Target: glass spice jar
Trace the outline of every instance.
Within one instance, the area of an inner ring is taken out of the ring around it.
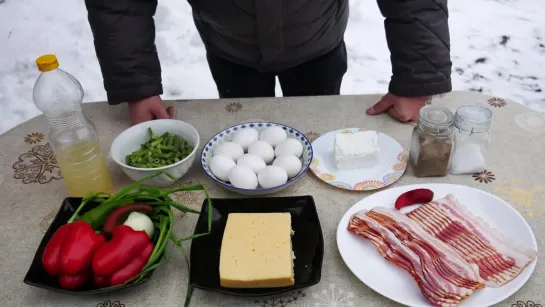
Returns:
[[[454,124],[454,132],[456,136],[455,147],[452,158],[450,169],[450,173],[455,174],[470,174],[484,171],[486,167],[486,158],[489,145],[491,141],[490,130],[492,114],[491,110],[481,105],[476,104],[472,105],[465,105],[458,108],[455,115]]]
[[[453,129],[454,115],[448,108],[440,106],[430,105],[426,105],[420,110],[417,124],[413,131],[410,150],[410,159],[415,176],[420,177],[442,177],[448,174],[452,150],[454,146],[454,137]]]

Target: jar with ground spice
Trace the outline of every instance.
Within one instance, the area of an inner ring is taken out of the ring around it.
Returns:
[[[454,145],[455,136],[453,130],[454,115],[448,108],[440,106],[430,105],[426,105],[420,110],[417,124],[413,131],[410,150],[410,159],[413,169],[414,175],[418,177],[439,177],[446,176],[449,170],[451,155]]]
[[[465,105],[458,108],[455,115],[454,124],[454,132],[456,136],[455,147],[450,168],[450,174],[470,174],[484,171],[486,167],[486,160],[488,148],[491,140],[490,134],[490,130],[492,114],[491,110],[481,105],[476,104],[472,105]]]

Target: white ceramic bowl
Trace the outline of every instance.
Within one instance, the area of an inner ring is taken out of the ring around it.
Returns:
[[[189,124],[180,120],[164,119],[159,120],[153,120],[135,125],[124,131],[116,137],[111,146],[110,152],[113,159],[123,170],[127,176],[136,181],[160,172],[164,172],[172,175],[174,179],[164,174],[155,177],[146,182],[146,185],[157,187],[163,187],[171,185],[178,179],[184,176],[193,164],[200,139],[199,135],[195,128]],[[126,156],[139,149],[141,144],[145,143],[149,139],[148,128],[151,128],[155,135],[160,135],[166,132],[172,133],[184,138],[187,142],[193,146],[193,151],[184,159],[174,164],[157,168],[139,168],[130,166],[124,163]]]
[[[248,122],[225,129],[214,136],[205,144],[201,154],[201,164],[206,174],[216,182],[228,190],[244,195],[255,196],[271,194],[278,192],[290,186],[302,176],[308,169],[313,157],[313,150],[310,142],[304,134],[295,129],[288,126],[272,122]],[[302,165],[302,169],[297,175],[290,179],[284,184],[276,187],[270,188],[244,189],[234,187],[230,183],[217,179],[210,169],[209,165],[216,147],[222,143],[230,141],[235,134],[242,129],[253,128],[259,131],[271,126],[279,126],[285,130],[289,138],[294,138],[301,142],[303,146],[303,153],[301,157]]]

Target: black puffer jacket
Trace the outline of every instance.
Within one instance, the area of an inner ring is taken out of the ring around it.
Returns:
[[[281,71],[321,56],[334,48],[342,40],[348,19],[348,0],[188,0],[192,6],[195,24],[208,51],[233,62],[265,71]],[[90,25],[94,36],[96,53],[101,67],[109,102],[115,104],[162,94],[161,69],[155,45],[155,27],[153,18],[158,0],[86,0]],[[385,21],[386,34],[391,56],[393,74],[389,88],[390,92],[399,96],[427,96],[451,91],[451,71],[447,0],[377,0]]]

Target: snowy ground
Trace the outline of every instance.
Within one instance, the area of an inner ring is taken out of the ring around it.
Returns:
[[[453,0],[449,2],[454,88],[458,90],[474,90],[514,99],[538,111],[545,112],[545,17],[545,6],[538,0]],[[79,79],[85,90],[85,101],[105,100],[102,78],[94,50],[92,36],[86,17],[86,11],[83,1],[41,0],[0,0],[0,134],[20,123],[39,114],[32,101],[32,88],[38,73],[34,63],[36,57],[45,53],[55,53],[58,57],[62,67]],[[161,0],[156,14],[157,44],[163,70],[164,98],[217,98],[217,93],[206,63],[202,43],[195,29],[187,2],[180,0]],[[378,93],[386,91],[391,69],[384,35],[383,20],[374,1],[368,0],[352,0],[349,26],[346,35],[346,41],[349,57],[349,69],[342,87],[342,94]]]

